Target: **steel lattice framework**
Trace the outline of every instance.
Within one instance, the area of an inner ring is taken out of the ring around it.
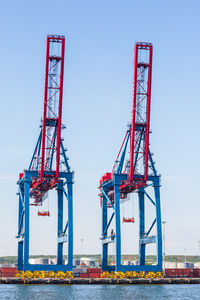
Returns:
[[[64,270],[62,271],[72,270],[73,264],[73,196],[72,192],[73,178],[73,173],[70,168],[63,143],[63,139],[61,138],[62,120],[63,81],[64,69],[65,37],[56,35],[47,35],[46,55],[45,82],[43,116],[41,129],[31,161],[28,169],[20,174],[18,183],[19,189],[19,204],[18,241],[18,270]],[[29,223],[30,205],[41,206],[46,199],[48,191],[56,188],[58,199],[58,219],[57,242],[57,265],[37,265],[29,264]],[[68,210],[68,218],[65,227],[63,225],[63,200],[66,197]],[[68,264],[63,266],[63,243],[68,242]],[[61,163],[63,167],[61,170]]]
[[[160,177],[157,173],[153,159],[149,147],[150,121],[151,91],[152,65],[152,56],[153,48],[152,44],[148,43],[136,42],[134,52],[134,68],[133,91],[133,99],[132,118],[131,125],[129,126],[111,173],[107,173],[100,179],[100,195],[102,210],[102,270],[133,271],[162,271],[162,243],[161,220],[160,197]],[[121,264],[121,243],[120,206],[131,192],[138,192],[139,210],[139,265],[135,266],[126,266]],[[154,266],[145,265],[146,244],[156,243],[157,247],[157,264]],[[153,219],[149,228],[145,228],[145,207],[148,200],[155,208],[155,219]],[[108,244],[115,241],[116,251],[116,261],[115,266],[108,266]],[[115,234],[109,235],[108,231],[114,218],[115,220]],[[147,190],[151,188],[154,192],[155,200]],[[108,208],[112,208],[112,213],[110,218],[108,218]],[[149,235],[156,226],[156,235]],[[128,150],[128,144],[130,147],[130,153]]]

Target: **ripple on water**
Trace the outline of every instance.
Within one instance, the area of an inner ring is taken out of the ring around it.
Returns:
[[[116,299],[125,300],[143,300],[156,299],[160,300],[164,299],[189,300],[200,300],[200,285],[64,285],[60,286],[56,285],[0,285],[0,300],[29,300],[27,299],[36,300],[63,300],[68,299],[72,300],[85,299],[89,300],[91,299],[100,300],[98,299],[109,300],[118,300]]]

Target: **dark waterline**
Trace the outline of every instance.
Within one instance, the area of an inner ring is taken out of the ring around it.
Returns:
[[[200,285],[130,285],[67,285],[63,286],[53,285],[0,285],[0,300],[26,300],[30,299],[33,300],[63,300],[68,299],[72,300],[83,299],[93,299],[97,300],[101,299],[106,300],[118,300],[116,299],[125,300],[134,299],[138,300],[157,299],[178,299],[183,300],[196,299],[200,300]]]

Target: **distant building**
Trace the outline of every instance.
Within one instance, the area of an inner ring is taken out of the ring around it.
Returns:
[[[165,268],[168,269],[177,269],[175,268],[181,269],[190,268],[194,268],[194,264],[193,263],[183,262],[165,262]]]
[[[84,265],[88,267],[99,267],[99,263],[95,261],[97,260],[96,259],[94,256],[93,258],[87,257],[82,257],[80,260],[81,265]]]
[[[124,263],[122,264],[127,265],[138,265],[138,261],[124,261]]]

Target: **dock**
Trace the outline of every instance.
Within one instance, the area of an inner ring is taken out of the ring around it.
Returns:
[[[0,284],[51,284],[60,285],[83,284],[120,284],[127,285],[134,284],[132,285],[145,284],[154,284],[152,285],[159,284],[200,284],[200,278],[138,278],[134,279],[122,278],[70,278],[66,279],[50,278],[14,278],[10,278],[6,277],[8,278],[0,278]]]

